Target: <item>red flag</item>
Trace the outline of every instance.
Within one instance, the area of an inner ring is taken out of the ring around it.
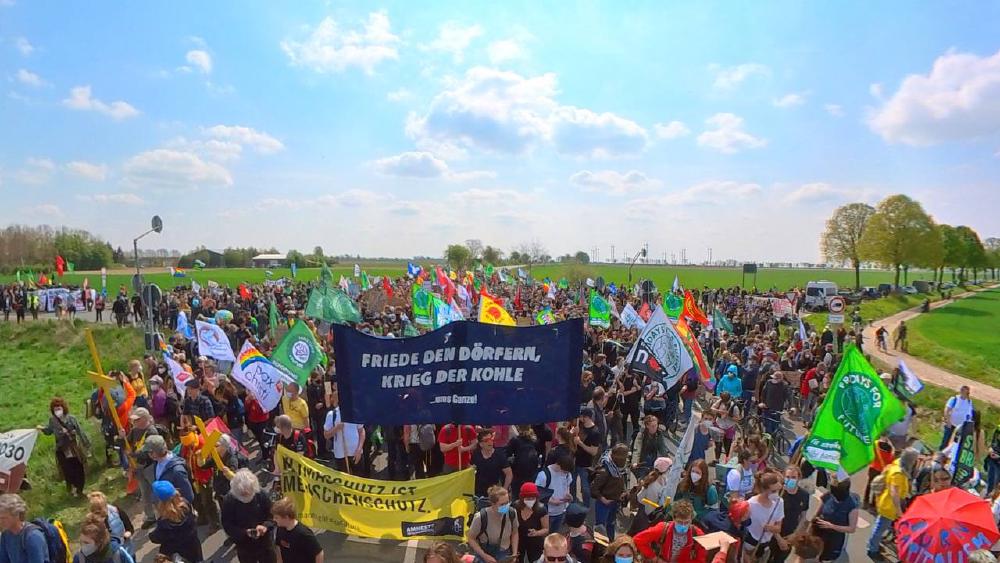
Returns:
[[[382,284],[386,294],[388,298],[393,298],[393,290],[391,285],[389,282],[388,276],[384,276],[382,279]]]
[[[65,266],[65,261],[61,255],[57,255],[55,259],[56,272],[59,277],[63,277]]]
[[[643,302],[643,303],[638,312],[639,316],[645,321],[648,322],[652,315],[652,311],[650,307],[648,302]]]
[[[521,298],[521,287],[522,286],[518,285],[516,293],[514,300],[514,304],[515,308],[519,310],[522,309]]]
[[[443,270],[440,266],[436,266],[436,272],[438,284],[443,290],[446,303],[450,303],[457,291],[453,282]]]
[[[46,275],[43,273],[39,275],[39,276],[37,284],[41,286],[47,285],[49,284],[49,280]]]
[[[246,285],[241,283],[239,286],[239,293],[241,297],[245,300],[249,301],[252,297],[252,293]]]
[[[694,359],[700,375],[703,380],[708,381],[711,377],[712,373],[708,366],[701,348],[682,314],[675,326],[687,349]]]
[[[698,306],[692,294],[689,290],[684,290],[684,302],[681,316],[697,322],[703,325],[707,325],[709,321],[705,314]]]

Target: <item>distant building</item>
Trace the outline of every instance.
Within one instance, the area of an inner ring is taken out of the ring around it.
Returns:
[[[270,268],[279,267],[284,263],[286,256],[282,254],[261,254],[251,258],[251,265],[255,268]]]

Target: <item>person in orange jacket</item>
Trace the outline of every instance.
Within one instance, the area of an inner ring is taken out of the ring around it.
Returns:
[[[661,522],[635,535],[634,540],[638,550],[645,561],[675,561],[679,563],[704,563],[707,557],[707,553],[704,547],[693,540],[704,533],[700,528],[692,524],[695,515],[693,506],[689,501],[682,500],[671,503],[672,522]],[[681,542],[680,551],[676,555],[673,551],[676,538]]]

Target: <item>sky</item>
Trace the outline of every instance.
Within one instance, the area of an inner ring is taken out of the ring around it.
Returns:
[[[823,224],[837,205],[903,193],[917,199],[938,222],[973,227],[983,239],[1000,233],[1000,4],[989,2],[434,2],[218,2],[64,3],[0,0],[0,224],[47,224],[86,229],[125,248],[159,214],[165,230],[142,241],[149,248],[253,246],[387,257],[440,256],[447,244],[476,239],[508,251],[523,243],[538,242],[554,256],[582,250],[620,261],[648,242],[650,258],[722,259],[817,262]]]

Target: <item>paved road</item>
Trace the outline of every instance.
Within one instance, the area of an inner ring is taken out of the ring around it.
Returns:
[[[878,349],[875,331],[879,326],[884,326],[892,333],[901,321],[909,321],[921,313],[921,307],[916,307],[875,322],[870,326],[864,329],[865,347],[866,352],[888,365],[895,367],[901,359],[924,381],[950,389],[958,389],[963,385],[969,385],[973,397],[1000,406],[1000,389],[981,382],[975,381],[928,363],[914,356],[892,349],[891,336],[887,353]],[[931,303],[931,310],[946,306],[957,300],[971,296],[983,291],[987,291],[1000,287],[996,285],[986,288],[982,288],[956,295],[952,299]]]

